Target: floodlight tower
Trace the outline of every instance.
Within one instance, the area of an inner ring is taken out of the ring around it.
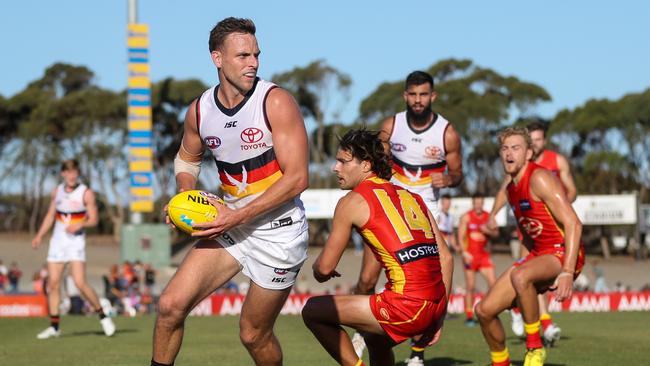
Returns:
[[[154,202],[153,185],[153,146],[151,96],[151,85],[149,63],[149,30],[147,24],[141,24],[137,22],[137,0],[128,0],[128,23],[127,27],[128,37],[128,99],[128,153],[130,186],[129,205],[131,216],[131,223],[136,224],[142,223],[142,213],[153,211]]]

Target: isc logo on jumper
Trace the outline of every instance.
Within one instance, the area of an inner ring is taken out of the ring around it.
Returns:
[[[221,141],[219,137],[213,136],[208,136],[204,138],[204,142],[206,146],[207,146],[211,149],[215,149],[219,147],[221,145]]]

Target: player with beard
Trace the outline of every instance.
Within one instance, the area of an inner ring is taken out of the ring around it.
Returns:
[[[555,176],[559,178],[569,201],[574,202],[576,198],[576,187],[572,176],[568,159],[563,155],[554,151],[545,148],[547,141],[546,136],[547,124],[535,121],[527,125],[528,130],[531,138],[533,154],[532,161],[544,168],[550,170]],[[548,311],[547,298],[543,295],[539,295],[540,319],[542,325],[543,339],[548,345],[553,346],[555,342],[559,340],[561,335],[561,330],[557,325],[552,322],[552,318]],[[506,175],[501,187],[496,196],[490,215],[489,225],[492,229],[497,227],[495,216],[507,202],[506,188],[510,181],[510,177]],[[523,320],[518,308],[514,308],[511,312],[512,320],[512,330],[516,335],[520,336],[524,335]],[[521,250],[524,257],[527,253],[525,247]],[[520,242],[522,238],[521,233],[519,233]]]
[[[441,188],[458,186],[463,178],[460,138],[452,125],[441,115],[433,111],[431,106],[437,97],[433,79],[427,72],[415,71],[407,75],[403,96],[407,109],[383,121],[380,137],[392,154],[392,174],[391,182],[421,196],[429,210],[437,219],[440,213],[439,202]],[[362,268],[356,290],[360,294],[373,293],[379,273],[380,267],[366,247],[364,251]],[[413,346],[411,355],[407,361],[408,366],[423,365],[423,348]]]
[[[460,138],[451,124],[441,115],[433,111],[431,105],[437,97],[437,93],[434,89],[433,78],[427,73],[420,71],[415,71],[407,76],[403,97],[406,103],[406,110],[396,114],[383,122],[380,137],[390,145],[393,173],[392,182],[423,197],[427,206],[436,218],[439,214],[440,188],[457,187],[463,179]]]

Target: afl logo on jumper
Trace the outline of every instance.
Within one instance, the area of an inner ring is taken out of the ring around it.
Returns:
[[[404,144],[398,143],[392,143],[391,146],[391,150],[399,152],[402,152],[406,150],[406,146]]]
[[[219,137],[213,136],[208,136],[204,138],[205,145],[209,147],[210,149],[214,149],[218,148],[221,144],[221,141]]]
[[[256,128],[246,128],[241,132],[240,137],[243,142],[248,143],[255,143],[259,141],[263,138],[264,135],[262,131]]]

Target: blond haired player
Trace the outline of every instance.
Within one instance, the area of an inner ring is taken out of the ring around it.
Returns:
[[[489,347],[493,366],[510,366],[509,352],[506,347],[503,327],[498,317],[501,312],[512,307],[515,301],[520,308],[523,316],[527,350],[523,366],[540,366],[544,364],[546,353],[540,333],[539,308],[537,294],[552,290],[556,291],[556,299],[561,302],[571,297],[573,282],[580,272],[584,263],[584,249],[581,242],[582,225],[571,205],[559,180],[548,170],[531,161],[533,152],[528,131],[522,127],[503,129],[499,136],[501,160],[506,174],[510,176],[510,183],[506,186],[508,200],[523,236],[523,242],[530,254],[518,261],[498,278],[483,300],[476,305],[476,312],[485,340]]]
[[[576,198],[576,187],[571,172],[570,165],[567,158],[561,154],[546,148],[547,139],[546,134],[548,126],[541,122],[532,122],[527,125],[527,129],[530,135],[533,153],[532,161],[544,168],[550,170],[560,181],[570,202],[574,202]],[[552,346],[561,338],[561,330],[553,321],[548,309],[547,300],[546,296],[540,294],[538,298],[540,309],[540,319],[543,331],[543,338],[546,344]],[[506,187],[510,181],[510,177],[506,175],[501,187],[496,196],[490,215],[489,226],[496,229],[496,223],[495,216],[506,203],[507,199],[506,194]],[[516,335],[520,336],[524,335],[523,320],[518,308],[511,309],[512,323],[512,330]],[[526,248],[521,251],[526,255]],[[521,241],[521,234],[519,234]]]

